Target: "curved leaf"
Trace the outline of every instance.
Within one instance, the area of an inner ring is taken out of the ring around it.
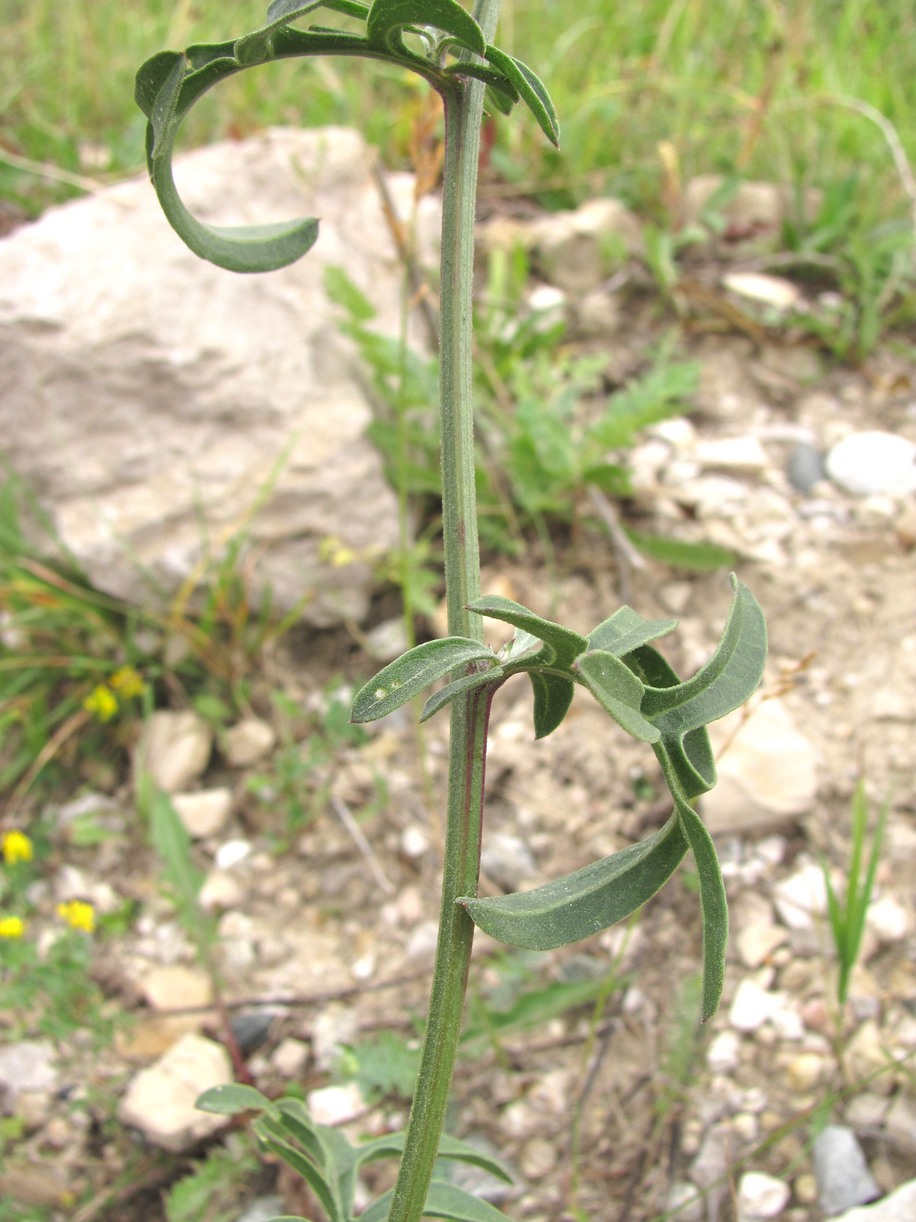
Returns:
[[[528,106],[545,135],[555,146],[559,147],[560,132],[557,114],[553,103],[544,85],[533,71],[524,63],[493,46],[487,46],[484,57],[508,79],[519,95],[520,99]]]
[[[542,739],[554,731],[564,720],[573,699],[574,685],[572,681],[552,673],[532,670],[528,672],[534,692],[534,722],[536,739]]]
[[[252,1110],[272,1110],[275,1104],[255,1088],[246,1085],[233,1083],[210,1088],[197,1098],[195,1106],[198,1110],[221,1115],[235,1115]]]
[[[587,649],[588,641],[578,633],[543,618],[513,600],[499,596],[484,596],[467,605],[467,609],[477,614],[505,622],[534,636],[550,647],[550,656],[540,660],[567,669],[577,657]]]
[[[419,723],[424,723],[459,695],[482,685],[491,683],[503,676],[504,672],[501,666],[496,665],[485,671],[466,676],[449,684],[428,698],[424,705],[419,718]]]
[[[367,15],[367,36],[370,44],[396,55],[409,54],[403,42],[403,30],[413,28],[431,26],[451,36],[453,40],[469,51],[484,56],[487,43],[478,22],[455,0],[374,0]]]
[[[647,687],[641,711],[665,736],[683,734],[720,718],[737,708],[755,691],[762,678],[767,652],[767,632],[762,610],[750,590],[732,574],[731,578],[734,595],[723,632],[713,656],[692,678],[675,686]]]
[[[351,720],[356,724],[378,719],[408,702],[430,684],[461,667],[482,662],[488,662],[487,676],[492,678],[492,672],[498,669],[495,656],[487,646],[468,638],[450,637],[424,643],[413,648],[384,668],[357,693],[353,701]]]
[[[661,829],[652,836],[613,855],[530,891],[488,899],[462,898],[457,900],[468,912],[475,924],[497,940],[527,949],[548,950],[574,942],[597,932],[630,915],[655,894],[674,872],[687,850],[688,844],[678,816],[674,814]]]
[[[646,620],[630,607],[624,605],[588,635],[589,648],[610,653],[620,657],[659,637],[671,632],[678,624],[677,619],[654,620]]]
[[[645,686],[624,661],[610,653],[594,650],[577,658],[576,669],[586,685],[605,710],[629,733],[636,739],[649,743],[657,743],[661,737],[660,731],[641,714],[640,709],[646,690]]]
[[[450,1219],[456,1222],[507,1222],[507,1216],[484,1200],[453,1184],[440,1180],[433,1180],[430,1184],[422,1217]],[[386,1222],[394,1193],[391,1189],[371,1205],[360,1216],[359,1222]]]
[[[504,1164],[473,1145],[443,1133],[440,1137],[438,1149],[438,1157],[445,1160],[456,1161],[475,1166],[508,1183],[512,1183],[512,1176]],[[382,1158],[399,1156],[403,1151],[405,1140],[404,1130],[374,1139],[355,1148],[357,1166]]]
[[[696,863],[699,885],[703,927],[703,991],[702,1018],[704,1022],[714,1015],[720,1003],[724,979],[726,950],[728,935],[728,917],[726,891],[716,851],[709,833],[698,814],[675,793],[675,799],[679,821]]]

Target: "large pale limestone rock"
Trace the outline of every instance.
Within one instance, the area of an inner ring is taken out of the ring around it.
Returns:
[[[396,510],[377,455],[363,434],[371,416],[351,352],[337,335],[336,313],[321,288],[326,266],[341,266],[377,307],[380,325],[397,334],[403,274],[373,176],[371,154],[357,134],[345,129],[273,130],[245,143],[226,143],[182,156],[175,177],[191,210],[213,224],[241,224],[309,215],[322,219],[318,244],[298,265],[271,274],[242,276],[215,268],[190,254],[168,226],[145,176],[49,212],[0,242],[0,423],[3,457],[37,493],[65,542],[101,588],[137,600],[173,590],[246,525],[255,585],[270,585],[276,601],[288,607],[307,596],[306,617],[316,624],[364,613],[371,576],[370,552],[396,542]],[[333,537],[362,562],[335,567],[321,561],[320,546]],[[388,183],[400,216],[412,214],[412,179],[397,175]],[[438,205],[426,200],[417,224],[428,251]]]

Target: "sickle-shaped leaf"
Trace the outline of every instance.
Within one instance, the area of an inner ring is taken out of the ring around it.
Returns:
[[[505,622],[534,636],[550,647],[548,656],[534,655],[540,662],[564,669],[569,668],[575,659],[587,649],[588,641],[578,633],[541,617],[515,601],[499,596],[484,596],[467,605],[467,609],[477,614]]]
[[[646,620],[628,606],[624,605],[588,635],[589,648],[593,650],[601,650],[620,657],[659,637],[671,632],[678,624],[677,619],[654,620]]]
[[[554,673],[532,670],[528,672],[534,693],[534,722],[536,739],[542,739],[554,731],[563,721],[568,711],[573,698],[574,686],[572,681]]]
[[[758,686],[762,678],[767,649],[766,626],[761,608],[747,587],[732,574],[734,595],[722,636],[712,657],[692,678],[675,686],[658,688],[647,687],[641,711],[666,736],[678,736],[721,718],[745,702]]]
[[[438,1157],[444,1160],[461,1162],[484,1170],[507,1183],[512,1183],[512,1177],[505,1165],[476,1147],[443,1133],[439,1140]],[[403,1151],[405,1140],[405,1131],[398,1131],[361,1144],[355,1148],[356,1163],[357,1167],[378,1159],[399,1156]]]
[[[708,831],[696,811],[675,792],[674,796],[680,824],[696,863],[700,895],[703,929],[703,991],[702,1018],[704,1022],[714,1015],[720,1003],[724,979],[726,950],[728,935],[728,917],[726,891],[715,847]]]
[[[486,684],[492,684],[505,673],[500,665],[495,665],[485,671],[465,676],[449,684],[428,698],[424,705],[419,718],[420,724],[428,720],[458,696],[469,691]]]
[[[371,45],[395,55],[410,54],[403,42],[403,31],[407,29],[430,26],[442,31],[468,51],[484,56],[487,43],[478,22],[455,0],[374,0],[367,15],[367,36]]]
[[[595,650],[584,654],[576,660],[576,669],[591,692],[606,711],[629,733],[636,739],[650,743],[657,743],[661,736],[659,730],[641,715],[640,709],[646,690],[642,682],[622,660],[610,653]]]
[[[497,940],[527,949],[548,950],[574,942],[597,932],[630,915],[655,894],[674,872],[687,850],[688,843],[677,814],[652,836],[617,853],[533,890],[489,899],[463,898],[458,900],[478,926]]]
[[[493,46],[487,46],[485,54],[485,58],[506,77],[518,93],[521,100],[528,106],[545,135],[555,146],[559,147],[560,132],[557,114],[553,103],[544,85],[533,71],[524,63]]]
[[[356,724],[378,719],[407,703],[429,685],[453,671],[470,664],[488,662],[487,677],[491,678],[495,670],[500,673],[495,656],[487,646],[468,638],[451,637],[426,642],[411,649],[384,668],[357,693],[353,701],[351,720]]]

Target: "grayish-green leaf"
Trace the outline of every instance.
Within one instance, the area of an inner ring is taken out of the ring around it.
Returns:
[[[203,1111],[223,1115],[235,1115],[252,1110],[273,1110],[274,1104],[256,1088],[241,1084],[227,1084],[208,1089],[197,1099],[195,1107]]]
[[[574,682],[554,673],[529,670],[529,675],[534,693],[534,722],[536,739],[542,739],[554,731],[563,721],[570,707],[574,693]]]
[[[449,684],[428,698],[424,705],[419,718],[420,724],[428,720],[458,696],[483,685],[492,683],[500,678],[504,673],[501,666],[496,665],[485,671],[465,676]]]
[[[646,689],[641,681],[621,659],[610,653],[598,650],[593,650],[576,659],[576,669],[586,685],[605,710],[629,733],[638,740],[650,743],[656,743],[661,737],[660,731],[640,713],[640,708],[644,699]]]
[[[642,713],[666,736],[681,736],[688,731],[705,725],[724,716],[745,702],[756,689],[762,679],[767,649],[766,627],[762,611],[747,587],[732,575],[734,595],[724,630],[713,656],[691,679],[672,687],[647,687],[642,705]]]
[[[470,1165],[476,1166],[507,1183],[512,1183],[512,1176],[503,1163],[470,1144],[447,1134],[442,1134],[439,1141],[438,1157],[444,1160],[461,1162]],[[385,1135],[356,1147],[356,1166],[382,1158],[399,1156],[403,1152],[405,1137],[405,1133],[402,1131]]]
[[[715,847],[709,833],[698,814],[675,793],[675,800],[680,824],[696,863],[699,883],[703,930],[703,992],[702,1017],[704,1022],[714,1015],[720,1003],[724,979],[726,950],[728,934],[728,918],[726,892]]]
[[[479,927],[499,941],[532,950],[548,950],[574,942],[591,935],[630,915],[655,894],[674,872],[687,850],[687,842],[677,815],[673,815],[663,827],[652,836],[617,853],[533,890],[489,899],[463,898],[459,900]]]
[[[422,1217],[450,1219],[456,1222],[506,1222],[507,1216],[484,1200],[452,1184],[439,1180],[433,1180],[430,1185]],[[360,1222],[386,1222],[394,1191],[389,1191],[371,1205],[360,1217]]]
[[[568,668],[576,658],[588,648],[587,639],[571,630],[541,617],[515,601],[499,596],[484,596],[467,605],[469,610],[480,615],[505,622],[536,637],[550,647],[549,657],[539,659],[562,668]]]
[[[555,146],[559,146],[560,135],[559,122],[554,105],[545,87],[538,77],[527,65],[493,46],[487,46],[485,54],[486,59],[505,76],[517,92],[521,100],[528,106],[545,135]]]
[[[646,620],[630,607],[624,605],[592,631],[588,636],[589,648],[610,653],[620,657],[659,637],[671,632],[677,625],[677,619],[653,620]]]
[[[625,533],[637,549],[644,554],[672,566],[698,572],[712,571],[732,566],[735,562],[734,553],[718,545],[705,541],[694,542],[638,532],[628,528]]]
[[[354,696],[351,720],[357,724],[378,719],[406,703],[435,681],[460,668],[486,662],[488,673],[498,668],[495,656],[487,646],[468,638],[451,637],[424,643],[413,648],[384,668]]]

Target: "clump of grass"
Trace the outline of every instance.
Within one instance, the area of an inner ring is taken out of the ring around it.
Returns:
[[[842,896],[835,887],[826,861],[822,865],[828,904],[828,915],[838,963],[837,998],[841,1007],[846,1004],[852,972],[858,959],[868,911],[872,899],[889,804],[885,802],[880,809],[867,847],[869,812],[864,776],[857,785],[852,802],[852,837],[849,861],[845,872],[846,884]]]

